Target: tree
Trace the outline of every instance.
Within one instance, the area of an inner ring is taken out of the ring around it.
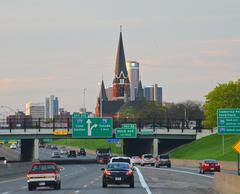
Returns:
[[[205,115],[205,117],[204,126],[209,127],[215,127],[217,124],[217,109],[222,108],[239,108],[240,106],[240,78],[239,80],[234,82],[232,81],[227,83],[221,84],[220,84],[207,94],[206,99],[206,101],[203,107]]]

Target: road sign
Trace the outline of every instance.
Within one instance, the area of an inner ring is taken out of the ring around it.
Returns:
[[[72,118],[88,118],[88,113],[74,113],[72,116]]]
[[[233,147],[234,150],[239,154],[240,154],[240,139]]]
[[[136,124],[122,124],[122,128],[117,128],[115,129],[116,133],[116,138],[136,138],[137,136],[137,128]]]
[[[114,138],[110,138],[106,140],[108,141],[106,142],[111,143],[117,143],[121,140]]]
[[[140,134],[143,135],[153,135],[153,129],[141,129]]]
[[[230,109],[218,109],[217,112],[217,119],[218,129],[218,133],[223,135],[224,134],[240,134],[240,109],[232,109],[228,108]]]
[[[72,126],[73,130],[72,137],[75,138],[111,138],[112,136],[112,118],[86,118],[72,117]]]
[[[56,130],[52,133],[55,135],[68,135],[68,130]]]

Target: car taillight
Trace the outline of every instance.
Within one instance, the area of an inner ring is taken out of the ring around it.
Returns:
[[[111,172],[107,170],[105,170],[104,173],[106,175],[111,175]]]
[[[207,163],[205,163],[204,166],[207,167],[210,165]]]
[[[132,175],[133,173],[133,171],[129,171],[125,174],[128,175]]]
[[[216,164],[214,165],[216,166],[220,166],[220,164],[218,163]]]

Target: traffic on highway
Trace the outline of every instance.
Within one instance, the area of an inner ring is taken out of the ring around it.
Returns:
[[[96,154],[89,153],[83,148],[75,149],[63,146],[46,145],[40,147],[40,161],[29,164],[27,170],[24,172],[4,177],[0,175],[0,194],[6,194],[17,193],[22,194],[29,193],[82,193],[86,194],[103,193],[115,194],[134,193],[138,194],[149,193],[165,194],[178,193],[184,193],[188,194],[193,193],[215,193],[212,189],[213,177],[212,167],[210,172],[205,171],[200,173],[201,169],[181,167],[182,166],[172,166],[170,157],[166,154],[153,157],[152,154],[145,154],[141,156],[124,157],[120,156],[113,156],[110,149],[103,148],[96,150]],[[61,161],[68,160],[77,161],[76,163],[66,164],[61,164]],[[78,163],[85,160],[95,160],[95,163]],[[20,149],[11,149],[12,153],[18,153]],[[0,153],[4,149],[0,148]],[[216,162],[211,160],[211,163]]]

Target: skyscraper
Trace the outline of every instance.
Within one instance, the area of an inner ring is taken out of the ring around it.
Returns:
[[[153,84],[155,85],[145,86],[144,89],[144,96],[147,101],[154,101],[158,102],[162,104],[162,87],[159,87],[158,84]]]
[[[45,102],[45,107],[44,111],[45,109],[44,113],[45,111],[44,115],[46,119],[49,118],[53,118],[57,116],[59,111],[59,103],[58,98],[53,95],[51,95],[49,99],[49,97],[46,97]]]
[[[135,100],[137,92],[139,81],[139,63],[135,61],[128,61],[126,64],[127,69],[130,83],[130,100],[133,101]]]

